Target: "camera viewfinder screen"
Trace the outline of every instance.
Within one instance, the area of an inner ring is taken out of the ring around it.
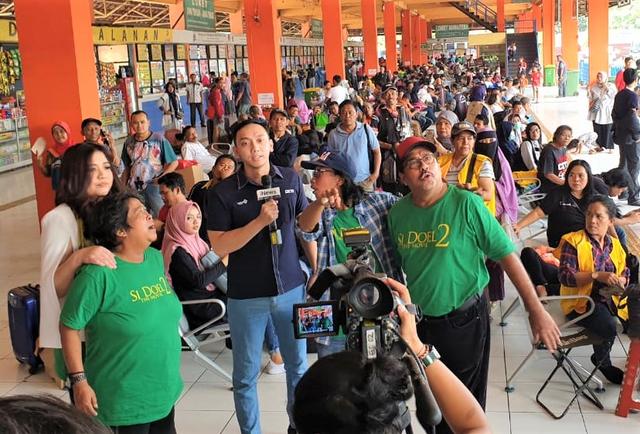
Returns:
[[[298,304],[294,306],[295,312],[295,334],[297,338],[301,338],[323,336],[335,335],[337,331],[334,319],[334,313],[335,305],[332,303],[324,303],[320,303]]]

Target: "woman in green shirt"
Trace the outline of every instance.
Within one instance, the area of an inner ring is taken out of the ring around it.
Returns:
[[[175,433],[174,414],[173,408],[183,387],[180,375],[180,339],[178,333],[178,323],[182,313],[181,305],[165,277],[162,254],[149,246],[157,237],[152,218],[139,197],[132,193],[120,193],[106,198],[99,202],[89,217],[90,239],[115,253],[116,269],[91,264],[83,267],[74,280],[67,297],[60,319],[63,352],[75,398],[75,406],[85,413],[97,417],[116,433]],[[86,356],[84,362],[81,355],[80,329],[86,332]]]

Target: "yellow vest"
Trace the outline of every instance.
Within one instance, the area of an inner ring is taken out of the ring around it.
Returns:
[[[478,181],[482,165],[486,160],[492,166],[492,162],[490,158],[480,154],[476,154],[475,166],[473,169],[473,175],[470,183],[473,188],[478,188]],[[439,156],[438,160],[442,173],[443,178],[446,178],[448,172],[452,164],[453,158],[453,153],[450,153]],[[462,168],[458,174],[458,184],[465,185],[467,178],[467,174],[471,161],[471,153],[467,158]],[[495,182],[494,184],[494,190],[491,199],[488,201],[485,200],[485,204],[493,216],[496,216],[496,201]]]
[[[577,253],[577,259],[578,271],[592,273],[595,271],[591,240],[584,230],[574,232],[563,235],[560,245],[564,242],[568,243],[576,249]],[[610,256],[615,268],[615,272],[619,277],[623,273],[626,267],[626,254],[617,238],[611,238],[613,245],[612,251]],[[562,300],[561,306],[564,313],[567,314],[574,310],[579,313],[585,313],[587,306],[587,300]],[[590,282],[585,285],[574,287],[561,286],[560,295],[584,295],[591,296],[593,283]],[[626,299],[622,303],[625,307],[618,309],[618,316],[624,320],[628,320],[628,314],[626,306]],[[611,297],[617,306],[621,304],[618,296]]]

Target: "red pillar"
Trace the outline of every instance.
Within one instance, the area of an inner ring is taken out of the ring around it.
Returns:
[[[543,0],[543,26],[540,27],[543,29],[543,62],[544,66],[555,64],[555,10],[555,0]]]
[[[428,26],[428,22],[424,18],[420,18],[420,30],[421,28],[420,41],[421,46],[420,49],[420,64],[427,64],[427,54],[426,50],[422,48],[422,44],[426,43],[428,38],[427,33]]]
[[[376,0],[361,0],[361,11],[363,28],[364,56],[364,70],[367,75],[373,76],[377,73],[378,69],[377,38]]]
[[[280,25],[274,0],[244,0],[244,10],[253,12],[253,16],[246,20],[247,48],[248,52],[249,70],[254,72],[250,78],[252,97],[253,104],[257,103],[260,94],[267,96],[273,100],[273,105],[277,107],[283,107],[283,95],[281,70]],[[271,71],[268,73],[260,73],[260,71]],[[259,16],[259,20],[252,17]]]
[[[383,6],[384,32],[385,36],[386,60],[387,69],[392,72],[397,71],[397,61],[396,28],[396,11],[394,2],[386,2]]]
[[[420,23],[421,17],[417,14],[411,16],[411,23],[412,31],[411,35],[412,59],[414,65],[417,65],[421,63],[420,49],[421,41],[421,34],[423,30]]]
[[[402,50],[401,54],[402,58],[402,61],[405,66],[413,64],[412,63],[411,31],[412,24],[411,19],[411,14],[410,10],[406,9],[401,12],[402,39]]]
[[[498,32],[504,32],[505,30],[505,0],[497,0],[496,6],[497,24],[497,28]]]
[[[428,42],[431,38],[432,39],[433,32],[432,25],[431,21],[427,21],[426,26],[426,39]]]
[[[538,31],[542,30],[542,11],[540,6],[536,4],[533,4],[531,9],[535,27],[534,26],[534,31]]]
[[[323,19],[323,38],[325,49],[324,53],[325,59],[325,66],[327,78],[331,82],[333,75],[339,75],[344,78],[345,65],[344,56],[344,49],[342,35],[342,27],[341,0],[321,0],[322,13]]]
[[[578,70],[578,53],[579,49],[578,42],[578,29],[576,4],[576,0],[562,0],[561,5],[561,24],[562,46],[562,54],[567,64],[568,70]]]
[[[609,5],[607,0],[589,0],[588,21],[589,60],[589,79],[594,80],[598,71],[607,71],[607,77],[609,73],[608,38],[608,29]]]
[[[16,23],[20,33],[20,46],[25,94],[28,104],[29,136],[32,144],[39,137],[44,137],[48,142],[52,140],[50,128],[53,122],[58,119],[67,121],[71,125],[73,142],[81,141],[80,123],[82,119],[88,117],[101,118],[95,67],[92,28],[92,2],[73,0],[50,0],[45,2],[38,0],[20,0],[15,3]],[[35,158],[33,164],[38,212],[40,218],[54,206],[54,196],[50,178],[46,178],[37,170]]]

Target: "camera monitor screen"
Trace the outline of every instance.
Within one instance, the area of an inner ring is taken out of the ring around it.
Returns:
[[[296,304],[293,306],[294,312],[294,336],[299,339],[303,338],[325,336],[332,336],[337,334],[338,328],[335,321],[334,314],[337,308],[337,303],[330,301],[323,301],[314,303]]]

